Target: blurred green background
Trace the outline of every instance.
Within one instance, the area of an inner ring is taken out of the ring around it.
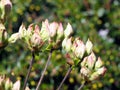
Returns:
[[[94,83],[90,84],[89,85],[84,87],[83,90],[120,90],[120,35],[120,1],[118,0],[12,0],[13,6],[12,11],[9,18],[8,19],[6,25],[7,30],[9,33],[9,35],[18,31],[20,26],[22,22],[27,26],[31,23],[35,23],[40,25],[41,27],[41,22],[46,19],[49,19],[50,22],[54,21],[61,22],[63,23],[64,29],[69,21],[71,25],[72,25],[75,32],[74,37],[79,36],[85,43],[89,37],[92,42],[93,42],[94,46],[94,51],[97,55],[101,57],[104,62],[105,66],[107,67],[107,71],[104,77]],[[19,79],[23,82],[25,78],[31,57],[31,53],[21,41],[19,41],[14,44],[10,45],[8,45],[5,49],[0,52],[0,74],[5,74],[10,77],[13,82],[17,79]],[[43,90],[55,90],[63,78],[68,68],[66,61],[63,54],[60,53],[60,51],[55,51],[52,56],[52,59],[50,63],[44,78],[41,88]],[[30,90],[34,90],[34,89],[38,81],[42,71],[45,65],[47,58],[48,53],[43,54],[41,53],[35,57],[36,60],[33,66],[29,81],[28,82],[29,87],[33,89]],[[77,90],[81,83],[81,77],[80,79],[79,69],[74,69],[76,70],[73,70],[68,78],[65,82],[62,88],[62,90]]]

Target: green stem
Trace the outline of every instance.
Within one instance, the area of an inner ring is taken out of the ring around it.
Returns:
[[[39,80],[38,84],[36,88],[36,90],[41,90],[39,88],[44,77],[44,75],[48,66],[49,63],[52,55],[52,50],[49,54],[49,56],[46,64],[41,76]]]
[[[32,52],[32,58],[30,62],[30,64],[27,75],[24,82],[23,90],[25,90],[27,84],[28,78],[29,78],[32,67],[32,66],[34,62],[35,56],[34,52]]]
[[[72,70],[72,66],[70,66],[65,76],[60,84],[57,89],[58,90],[60,90],[63,84],[69,75]]]

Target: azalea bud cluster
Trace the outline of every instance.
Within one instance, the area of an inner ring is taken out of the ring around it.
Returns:
[[[103,62],[100,57],[96,58],[95,54],[92,52],[91,54],[85,57],[81,63],[81,68],[80,72],[82,77],[87,81],[92,81],[98,79],[99,77],[104,75],[107,69],[103,66]]]
[[[13,43],[17,41],[16,40],[20,39],[24,41],[26,43],[27,43],[28,48],[32,51],[38,51],[46,49],[50,50],[53,49],[58,49],[61,45],[62,40],[63,36],[63,27],[61,23],[54,22],[50,23],[49,24],[48,20],[44,20],[46,21],[42,22],[42,25],[41,30],[38,25],[30,24],[26,30],[25,26],[22,24],[20,27],[19,32],[12,34],[10,38],[9,39],[9,43]]]
[[[100,76],[105,74],[106,70],[106,69],[103,65],[103,63],[100,57],[99,56],[97,60],[96,61],[96,57],[92,49],[93,49],[93,45],[91,41],[88,39],[85,45],[84,42],[78,37],[73,40],[73,37],[71,35],[73,32],[71,25],[69,24],[65,31],[64,35],[65,37],[62,43],[62,45],[63,49],[67,52],[66,56],[67,60],[67,63],[72,66],[78,66],[79,63],[82,65],[80,66],[81,68],[80,72],[82,76],[85,79],[83,80],[92,81],[100,77]]]

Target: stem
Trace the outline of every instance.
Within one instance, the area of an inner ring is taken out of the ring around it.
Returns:
[[[52,55],[52,49],[49,54],[49,56],[46,64],[41,76],[39,80],[38,84],[36,88],[36,90],[41,90],[39,88],[43,79],[45,73],[49,63]]]
[[[57,89],[58,90],[60,90],[63,84],[72,70],[72,66],[70,66],[65,76]]]
[[[25,90],[28,79],[29,78],[32,67],[32,66],[34,62],[35,56],[34,52],[32,52],[32,58],[30,62],[30,64],[27,75],[24,82],[23,90]]]
[[[81,86],[77,89],[80,90],[84,87],[85,83],[86,82],[82,83]]]

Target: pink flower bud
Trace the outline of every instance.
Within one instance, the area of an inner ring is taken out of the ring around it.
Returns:
[[[73,52],[75,53],[76,57],[81,58],[82,58],[85,52],[85,46],[83,42],[84,41],[82,41],[78,39],[78,40],[75,41],[73,45],[76,45],[72,47],[75,49],[73,49],[74,51]]]
[[[33,24],[30,24],[27,29],[27,36],[31,36],[34,32],[34,30],[33,26],[34,28]]]
[[[83,75],[85,77],[89,77],[91,73],[89,69],[85,67],[82,67],[80,71],[81,75]]]
[[[57,38],[58,40],[62,38],[64,33],[62,23],[60,23],[58,27],[57,34]]]
[[[70,37],[71,35],[72,33],[73,35],[73,30],[71,24],[70,26],[69,22],[64,32],[65,37]]]
[[[98,59],[95,64],[95,69],[96,69],[100,68],[103,64],[103,63],[100,57],[98,57]]]
[[[92,51],[93,46],[92,42],[88,39],[88,41],[86,43],[86,50],[89,55]]]
[[[17,81],[13,84],[13,86],[12,90],[20,90],[20,81],[19,80]]]
[[[89,69],[93,69],[96,59],[96,57],[94,53],[93,52],[88,56],[87,60],[87,64]]]
[[[34,33],[31,38],[31,45],[33,49],[38,49],[36,50],[40,49],[43,44],[43,42],[40,36],[36,33]]]
[[[100,68],[96,71],[97,72],[92,73],[89,79],[91,81],[98,79],[101,75],[104,75],[107,69],[104,67]]]
[[[34,33],[40,34],[40,29],[38,25],[35,25],[35,28]]]
[[[106,73],[107,69],[103,66],[104,67],[99,68],[97,71],[98,74],[100,75],[104,75]]]
[[[50,37],[55,37],[57,32],[58,24],[59,23],[54,22],[49,25]]]
[[[64,50],[68,52],[71,51],[72,43],[72,37],[68,38],[65,38],[62,43],[63,50],[64,49],[66,49]]]

